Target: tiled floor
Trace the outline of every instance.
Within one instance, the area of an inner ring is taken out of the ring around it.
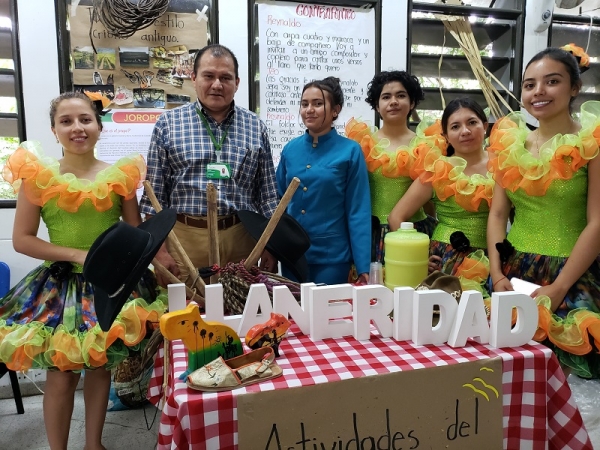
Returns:
[[[42,395],[24,397],[25,415],[17,415],[13,399],[0,399],[0,450],[21,450],[48,449],[43,425],[42,406]],[[143,409],[118,412],[108,412],[104,434],[104,443],[108,450],[139,450],[154,449],[156,445],[159,416],[151,429],[147,430]],[[600,450],[600,381],[585,381],[571,375],[569,381],[594,446]],[[82,391],[77,391],[75,409],[72,420],[69,449],[82,449],[84,444],[83,411],[83,400]],[[153,420],[155,408],[148,406],[145,411],[149,422]]]
[[[600,449],[600,380],[587,380],[571,375],[568,379],[570,385],[575,399],[581,413],[594,448]]]
[[[25,415],[17,415],[14,399],[0,399],[0,450],[49,450],[44,429],[42,407],[42,395],[24,397]],[[150,431],[147,427],[143,409],[130,410],[107,413],[103,436],[103,443],[108,450],[150,450],[156,447],[158,432],[159,414]],[[72,417],[69,444],[69,450],[82,450],[85,442],[83,390],[77,390],[76,394],[75,409]],[[146,414],[149,424],[153,420],[156,409],[152,406],[146,406]]]

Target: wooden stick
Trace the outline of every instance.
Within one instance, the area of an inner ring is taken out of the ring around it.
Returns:
[[[172,230],[167,237],[168,242],[174,247],[187,269],[190,275],[195,278],[194,280],[196,287],[201,295],[205,296],[205,284],[202,278],[198,276],[198,268],[195,267],[187,255],[174,232]],[[149,199],[156,212],[160,212],[162,208],[150,184],[146,179],[143,183]]]
[[[182,282],[174,275],[155,258],[151,261],[155,269],[159,271],[168,278],[170,282],[176,284],[177,284]],[[204,297],[197,293],[192,290],[189,286],[185,285],[186,297],[198,303],[201,307],[205,307],[205,301]]]
[[[159,409],[162,411],[166,402],[167,397],[167,393],[169,370],[170,360],[169,356],[170,348],[170,341],[164,337],[164,341],[163,352],[164,353],[163,360],[163,382],[162,387],[163,391]]]
[[[220,266],[219,241],[217,218],[217,191],[213,183],[209,182],[207,186],[207,219],[209,240],[208,253],[208,260],[211,267],[214,265]],[[220,275],[216,274],[210,277],[210,283],[214,284],[218,282],[219,276]]]
[[[247,271],[248,270],[257,263],[265,247],[280,219],[282,215],[285,211],[291,199],[300,183],[300,179],[294,177],[290,183],[271,218],[256,245],[249,256],[246,260],[244,265]]]

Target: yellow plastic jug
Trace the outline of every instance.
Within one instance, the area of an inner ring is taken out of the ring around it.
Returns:
[[[418,232],[414,228],[414,224],[410,222],[403,222],[397,231],[387,233],[385,237],[385,275],[384,280],[385,286],[392,290],[396,287],[416,287],[428,274],[429,238],[426,234]]]

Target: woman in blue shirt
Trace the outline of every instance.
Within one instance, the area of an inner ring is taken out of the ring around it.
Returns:
[[[317,283],[338,284],[347,282],[351,264],[355,263],[360,282],[367,282],[371,251],[371,207],[367,168],[359,144],[338,134],[333,125],[343,106],[344,96],[338,79],[331,77],[307,83],[303,88],[300,110],[302,120],[307,129],[305,134],[290,141],[283,149],[277,172],[278,191],[281,196],[293,178],[298,177],[302,182],[286,209],[305,229],[311,239],[311,246],[305,255],[309,265],[309,281]],[[283,270],[284,276],[293,279],[292,275]]]

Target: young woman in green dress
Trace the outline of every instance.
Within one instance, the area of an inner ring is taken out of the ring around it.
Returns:
[[[553,348],[563,366],[571,368],[575,374],[588,378],[600,378],[600,267],[596,258],[600,252],[600,148],[600,102],[591,101],[582,104],[578,120],[572,114],[572,104],[581,89],[580,69],[576,58],[569,52],[556,48],[548,48],[534,56],[525,69],[522,86],[522,102],[524,107],[540,124],[533,132],[527,126],[525,118],[521,113],[513,113],[497,122],[490,136],[490,168],[496,181],[494,198],[488,224],[488,245],[494,292],[513,290],[509,279],[516,277],[542,286],[531,294],[537,300],[540,314],[538,333],[535,338]],[[511,207],[515,210],[513,223],[507,236],[506,227]]]
[[[415,160],[422,158],[430,147],[444,142],[437,124],[431,126],[423,121],[414,133],[408,126],[411,115],[420,102],[424,99],[424,93],[417,78],[404,71],[383,71],[373,77],[368,86],[366,101],[381,118],[384,124],[378,129],[367,122],[353,118],[346,125],[346,136],[358,142],[361,146],[368,167],[372,210],[375,225],[380,225],[374,231],[376,243],[380,241],[389,228],[387,220],[392,209],[407,191],[417,176],[414,170]],[[431,236],[436,223],[432,209],[429,216],[421,206],[410,218],[417,230]]]
[[[391,230],[396,230],[427,202],[432,200],[435,206],[438,222],[433,233],[430,246],[429,273],[438,270],[449,275],[460,276],[463,289],[475,288],[487,294],[484,284],[487,280],[489,268],[485,255],[487,219],[492,199],[494,183],[487,169],[488,157],[484,147],[485,136],[488,123],[483,108],[469,97],[452,100],[444,110],[441,122],[442,133],[448,143],[440,148],[435,146],[414,167],[419,176],[389,214],[389,223]]]
[[[130,348],[137,348],[165,310],[163,302],[157,299],[156,282],[149,270],[109,330],[104,333],[98,324],[94,306],[94,287],[82,276],[82,267],[89,248],[97,237],[121,218],[135,227],[141,223],[137,205],[136,191],[145,177],[145,163],[140,155],[122,158],[112,166],[95,158],[94,149],[102,129],[100,116],[88,97],[81,93],[67,92],[52,101],[50,112],[51,129],[63,147],[63,157],[59,160],[44,155],[38,143],[24,142],[9,158],[2,176],[19,191],[13,231],[13,245],[17,252],[45,261],[14,286],[0,301],[0,360],[13,370],[48,369],[43,405],[45,427],[51,449],[66,449],[74,403],[74,395],[81,373],[85,369],[84,385],[86,450],[104,450],[101,440],[110,387],[111,369],[128,356]],[[49,242],[37,237],[41,218],[48,228]]]

